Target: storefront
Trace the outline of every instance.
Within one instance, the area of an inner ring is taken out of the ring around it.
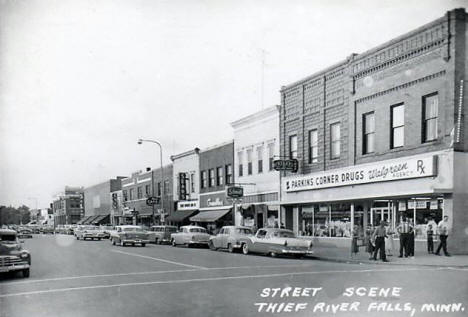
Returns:
[[[214,234],[218,232],[221,227],[234,224],[233,217],[233,205],[231,200],[227,197],[225,189],[220,191],[201,193],[200,196],[200,213],[190,218],[191,223],[205,227],[210,232]]]
[[[429,221],[439,222],[445,214],[451,219],[463,210],[453,210],[454,166],[454,151],[442,151],[368,164],[357,165],[335,170],[298,176],[286,177],[282,179],[282,206],[284,210],[285,227],[293,230],[299,235],[312,237],[317,241],[322,240],[328,244],[347,246],[354,230],[364,233],[384,220],[388,223],[389,231],[393,233],[404,215],[415,228],[415,239],[426,241],[426,228]]]
[[[270,205],[262,203],[253,204],[243,203],[240,207],[242,219],[241,221],[243,225],[250,227],[260,228],[269,227],[279,227],[281,224],[279,220],[279,204],[272,204]]]
[[[172,213],[167,217],[165,219],[164,223],[168,225],[182,226],[190,224],[189,218],[199,212],[199,203],[197,199],[192,201],[181,201],[177,202],[177,210]]]

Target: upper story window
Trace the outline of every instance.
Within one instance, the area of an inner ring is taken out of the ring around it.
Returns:
[[[201,188],[206,188],[207,186],[207,173],[205,170],[201,172]]]
[[[166,197],[169,193],[169,180],[165,180],[164,183],[164,195],[166,195]]]
[[[192,172],[190,174],[190,189],[191,193],[195,193],[195,174],[196,173]]]
[[[340,123],[335,123],[330,125],[330,134],[331,152],[331,156],[330,154],[331,159],[335,159],[340,157],[341,143],[341,138]]]
[[[363,128],[363,154],[366,154],[373,153],[375,149],[374,150],[375,130],[375,117],[374,112],[370,112],[370,113],[363,114],[363,120],[362,124]]]
[[[129,200],[133,200],[134,198],[134,188],[131,188],[129,191]]]
[[[151,196],[151,192],[150,185],[145,185],[145,193],[147,197]]]
[[[223,178],[223,167],[217,167],[217,171],[216,176],[217,177],[216,181],[216,185],[218,186],[222,186],[223,184],[224,179]]]
[[[215,173],[214,169],[209,169],[208,174],[209,172],[209,181],[208,179],[209,183],[209,187],[211,187],[215,186]]]
[[[123,190],[123,195],[124,201],[128,201],[128,194],[127,190]]]
[[[289,137],[289,158],[292,159],[297,159],[297,152],[298,146],[297,139],[297,135],[293,135]]]
[[[423,117],[422,127],[422,131],[423,135],[422,138],[423,142],[427,142],[436,140],[438,136],[437,126],[438,120],[438,94],[436,93],[423,97],[423,112],[422,119]]]
[[[238,157],[238,176],[241,177],[243,176],[243,154],[241,151],[237,153]]]
[[[309,131],[309,164],[318,162],[318,130],[316,129],[312,129],[314,130]]]
[[[252,149],[248,149],[247,152],[247,160],[248,166],[247,164],[248,170],[248,175],[252,175]]]
[[[143,197],[142,191],[142,187],[140,185],[137,189],[137,198],[140,199]]]
[[[401,105],[396,105],[391,107],[391,123],[390,144],[391,149],[404,146],[404,104],[399,104]]]
[[[161,182],[158,182],[157,185],[157,195],[160,196],[161,196]]]
[[[258,173],[262,173],[263,171],[263,147],[258,147],[257,150],[257,167]]]
[[[233,165],[229,164],[225,166],[226,183],[227,184],[232,184],[233,182],[233,177],[232,166]]]
[[[272,171],[274,168],[273,164],[274,160],[274,154],[275,148],[274,143],[272,143],[268,145],[269,164],[269,171]]]

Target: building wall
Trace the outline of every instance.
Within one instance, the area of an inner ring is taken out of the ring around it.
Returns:
[[[199,149],[195,147],[195,149],[187,152],[172,156],[171,157],[173,164],[173,185],[174,201],[179,201],[178,192],[179,194],[178,181],[179,173],[187,173],[194,176],[194,191],[189,191],[189,200],[198,200],[200,191],[200,170]],[[187,188],[190,188],[190,184],[188,184]]]

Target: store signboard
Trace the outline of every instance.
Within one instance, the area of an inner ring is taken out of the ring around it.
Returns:
[[[416,208],[417,209],[426,209],[427,207],[427,201],[425,200],[412,200],[408,201],[408,209],[411,210]]]
[[[437,210],[439,206],[438,206],[439,204],[437,199],[433,199],[435,200],[431,200],[430,203],[430,209],[433,210]]]
[[[177,202],[177,210],[195,210],[199,209],[199,202],[198,200],[196,201],[181,201]]]
[[[372,165],[358,166],[331,171],[311,174],[299,177],[287,177],[283,179],[283,190],[290,192],[328,188],[351,185],[398,180],[409,179],[433,176],[437,176],[437,167],[436,169],[437,156],[433,155],[424,157],[410,158],[389,161],[385,161]]]
[[[406,201],[399,201],[398,204],[398,210],[401,211],[406,211]]]

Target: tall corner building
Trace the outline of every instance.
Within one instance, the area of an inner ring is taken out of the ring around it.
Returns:
[[[281,156],[298,159],[300,168],[297,173],[281,172],[281,217],[287,227],[304,236],[311,236],[319,244],[348,246],[352,230],[364,231],[384,219],[394,229],[404,215],[414,224],[417,249],[425,246],[427,223],[432,219],[439,222],[445,214],[449,216],[450,230],[448,242],[449,252],[468,254],[468,133],[466,129],[468,123],[467,64],[468,16],[464,9],[456,9],[446,13],[443,17],[361,54],[351,54],[347,59],[281,89],[280,132],[280,146]]]

